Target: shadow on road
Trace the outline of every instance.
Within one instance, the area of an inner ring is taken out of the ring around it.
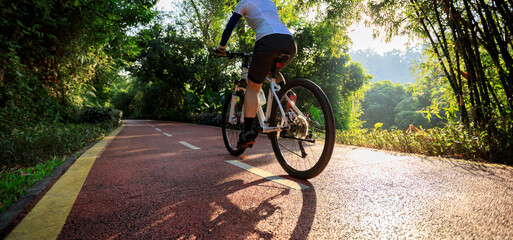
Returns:
[[[216,185],[211,193],[193,196],[186,194],[172,201],[168,201],[158,209],[154,209],[141,219],[140,215],[145,213],[129,207],[111,214],[117,216],[114,218],[134,219],[123,223],[103,221],[101,225],[81,225],[79,221],[75,223],[74,233],[69,232],[69,228],[60,235],[58,239],[73,239],[78,237],[90,239],[199,239],[234,239],[249,238],[268,239],[275,238],[298,239],[307,239],[316,213],[316,194],[313,186],[309,185],[310,189],[301,191],[302,202],[290,202],[291,191],[299,191],[281,187],[273,186],[267,180],[263,179],[245,183],[241,180],[233,180]],[[300,216],[290,216],[288,211],[282,207],[287,203],[287,208],[300,208]],[[258,195],[258,189],[266,188],[264,198]],[[289,223],[296,223],[292,231]]]
[[[432,165],[436,165],[445,164],[450,166],[452,170],[453,170],[467,174],[477,177],[493,180],[496,184],[500,183],[509,189],[513,190],[510,185],[510,182],[513,177],[513,171],[511,171],[511,167],[504,165],[489,165],[485,163],[476,162],[467,160],[451,159],[441,159],[430,157],[421,157],[422,161],[430,163]]]

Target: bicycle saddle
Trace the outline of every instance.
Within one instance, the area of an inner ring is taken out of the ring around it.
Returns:
[[[282,74],[279,74],[280,69],[283,67],[283,63],[289,60],[290,56],[290,53],[287,51],[279,51],[277,55],[274,57],[273,61],[273,65],[271,69],[271,72],[272,76],[276,78],[277,77]]]
[[[275,65],[277,68],[281,68],[282,64],[283,63],[287,61],[290,57],[290,52],[286,51],[281,51],[275,56],[273,62],[274,60]]]

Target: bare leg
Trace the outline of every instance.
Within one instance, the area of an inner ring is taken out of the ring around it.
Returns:
[[[257,84],[251,81],[248,81],[248,84],[244,100],[244,117],[250,118],[254,118],[256,115],[258,107],[258,94],[262,86],[262,84]]]

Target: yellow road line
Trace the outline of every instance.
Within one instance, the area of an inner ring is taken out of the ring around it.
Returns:
[[[224,161],[226,162],[250,172],[262,177],[266,179],[277,183],[288,187],[293,189],[302,190],[309,189],[309,187],[303,184],[287,179],[280,177],[268,172],[258,168],[249,165],[236,160],[227,160],[229,161]]]
[[[43,197],[21,222],[15,228],[5,239],[56,239],[60,232],[82,187],[89,172],[95,160],[101,153],[105,147],[121,130],[122,126],[116,129],[107,136],[92,147],[79,157]]]

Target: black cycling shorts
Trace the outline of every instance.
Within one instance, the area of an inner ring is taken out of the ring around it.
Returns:
[[[288,65],[292,61],[296,54],[296,44],[294,39],[291,35],[283,34],[272,34],[263,37],[256,42],[254,48],[253,55],[248,74],[248,78],[253,82],[259,84],[263,83],[273,64],[274,57],[281,51],[288,51],[291,57],[284,63],[280,69],[282,69]]]

